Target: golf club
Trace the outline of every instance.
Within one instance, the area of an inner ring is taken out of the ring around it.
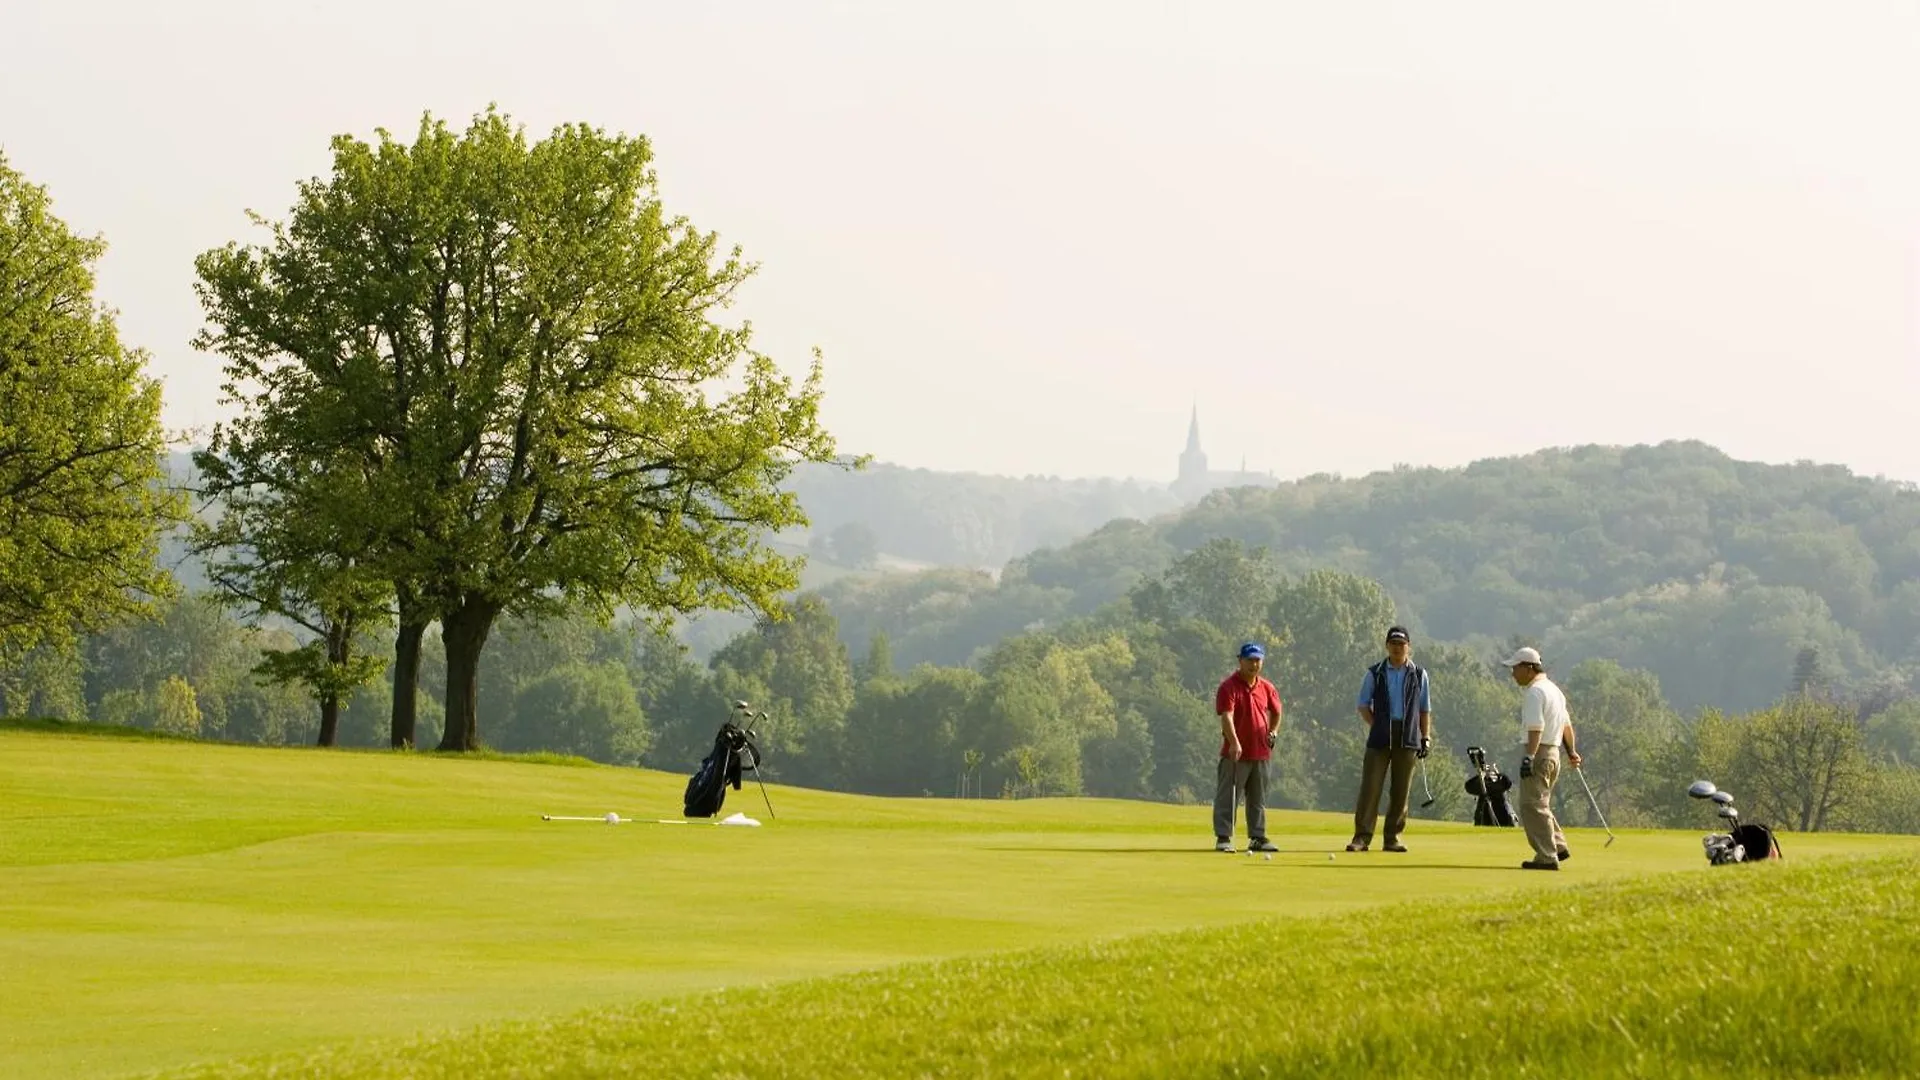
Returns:
[[[1425,759],[1421,757],[1418,761],[1420,773],[1426,798],[1419,806],[1423,809],[1430,807],[1435,801],[1425,765]]]
[[[768,717],[763,709],[756,714],[750,704],[743,700],[736,700],[733,704],[734,709],[742,713],[748,721],[743,733],[751,737],[758,722]],[[773,810],[759,767],[760,759],[756,750],[753,757],[751,770],[761,791],[770,819],[778,819]]]
[[[687,825],[697,824],[726,825],[759,824],[736,813],[732,818],[703,822],[699,822],[683,819],[644,819],[624,818],[610,812],[608,816],[600,817],[541,814],[542,821],[571,821],[594,822],[612,824],[642,824]]]
[[[1610,846],[1615,838],[1602,813],[1588,783],[1585,779],[1583,769],[1576,766],[1575,771],[1585,791],[1596,816],[1608,834],[1608,839],[1603,847]]]
[[[1231,794],[1231,807],[1226,834],[1229,850],[1231,854],[1231,840],[1235,827],[1235,823],[1238,817],[1238,801],[1239,787],[1237,773],[1238,758],[1228,758],[1226,764]]]
[[[1707,799],[1712,797],[1718,789],[1710,780],[1697,780],[1688,787],[1688,794],[1692,797],[1699,799]]]

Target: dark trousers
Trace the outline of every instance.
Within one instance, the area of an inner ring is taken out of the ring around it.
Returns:
[[[1403,725],[1395,723],[1389,747],[1381,748],[1368,747],[1365,751],[1360,789],[1356,805],[1353,844],[1370,845],[1378,816],[1381,792],[1390,777],[1389,802],[1383,840],[1387,846],[1396,843],[1407,822],[1412,777],[1416,761],[1415,750],[1406,744]]]

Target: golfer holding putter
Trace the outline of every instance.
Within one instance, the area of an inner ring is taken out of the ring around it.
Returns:
[[[1231,853],[1235,798],[1244,794],[1250,851],[1271,852],[1279,850],[1267,839],[1264,801],[1269,779],[1270,752],[1282,719],[1282,704],[1275,686],[1261,675],[1265,649],[1251,641],[1240,648],[1238,670],[1218,684],[1215,710],[1221,723],[1222,739],[1214,804],[1215,850]]]
[[[1368,668],[1355,702],[1359,718],[1368,729],[1360,788],[1355,810],[1353,838],[1345,850],[1364,853],[1371,843],[1383,785],[1388,786],[1389,806],[1385,823],[1383,851],[1406,852],[1399,838],[1407,823],[1412,777],[1416,760],[1425,758],[1429,752],[1432,717],[1427,672],[1411,661],[1410,633],[1398,624],[1388,629],[1385,640],[1387,658]]]
[[[1523,646],[1505,661],[1515,682],[1523,688],[1521,719],[1526,748],[1521,763],[1520,819],[1534,855],[1520,864],[1523,869],[1558,871],[1560,862],[1569,857],[1564,836],[1551,807],[1551,796],[1560,771],[1560,753],[1564,743],[1568,763],[1578,768],[1583,760],[1574,747],[1574,735],[1564,692],[1545,675],[1539,651]]]

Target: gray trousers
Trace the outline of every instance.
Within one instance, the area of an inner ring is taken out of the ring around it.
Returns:
[[[1270,761],[1234,761],[1223,756],[1218,760],[1213,811],[1215,839],[1228,840],[1232,838],[1234,825],[1233,804],[1237,791],[1244,807],[1248,838],[1255,843],[1267,839],[1265,797],[1268,786]]]

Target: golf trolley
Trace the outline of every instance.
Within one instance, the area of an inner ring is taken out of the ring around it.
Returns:
[[[1506,796],[1513,782],[1500,771],[1497,765],[1488,761],[1484,749],[1473,745],[1465,751],[1475,771],[1465,781],[1465,791],[1477,798],[1473,816],[1473,825],[1481,826],[1515,827],[1515,821],[1512,808]]]
[[[1768,826],[1753,823],[1741,824],[1732,794],[1717,788],[1710,780],[1698,780],[1689,786],[1688,793],[1693,798],[1711,801],[1717,805],[1716,815],[1729,823],[1729,832],[1709,834],[1703,837],[1703,847],[1710,864],[1715,866],[1782,857],[1777,840]]]
[[[744,772],[752,772],[761,789],[771,819],[775,816],[761,774],[762,755],[754,739],[754,727],[767,716],[764,710],[756,713],[746,701],[736,701],[733,707],[747,722],[743,729],[731,717],[721,725],[712,750],[689,780],[685,790],[683,811],[686,818],[707,818],[716,815],[724,803],[727,788],[742,789]]]

